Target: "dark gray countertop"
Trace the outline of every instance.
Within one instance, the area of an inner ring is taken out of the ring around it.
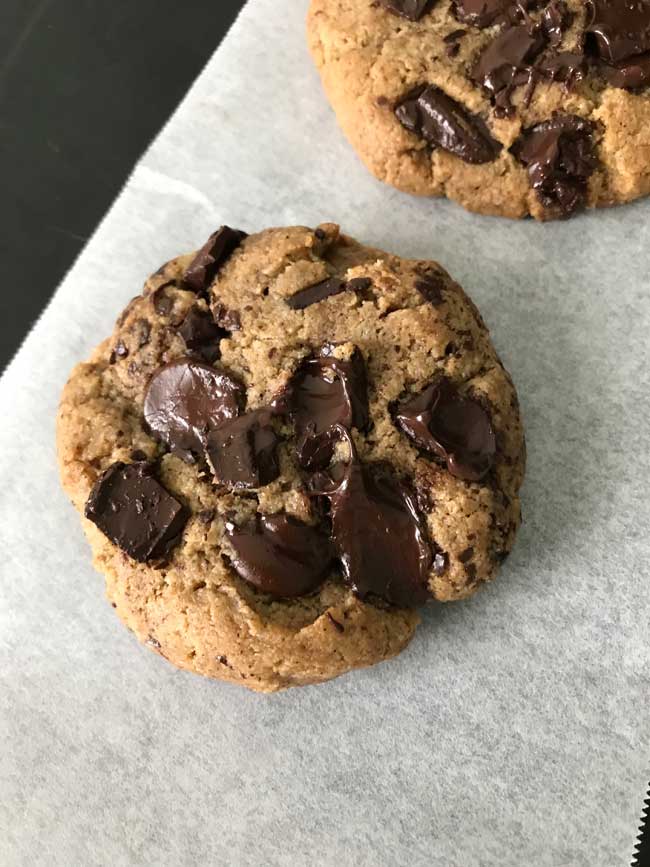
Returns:
[[[0,7],[0,189],[3,193],[0,214],[0,257],[3,268],[3,291],[0,295],[0,370],[5,366],[122,185],[136,160],[171,112],[216,47],[243,4],[243,0],[84,0],[2,0]]]

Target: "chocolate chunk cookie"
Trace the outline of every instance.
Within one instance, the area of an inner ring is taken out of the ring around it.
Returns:
[[[448,197],[477,212],[518,218],[530,215],[540,220],[570,217],[585,208],[606,206],[633,200],[650,192],[650,0],[430,0],[312,0],[308,21],[309,44],[327,94],[343,130],[368,168],[380,179],[404,191],[418,195]]]
[[[515,391],[492,346],[484,322],[461,288],[435,262],[406,260],[363,246],[327,223],[314,230],[300,227],[268,230],[251,236],[222,227],[198,253],[177,258],[156,272],[120,316],[112,336],[99,345],[88,362],[77,366],[64,390],[58,421],[58,451],[63,485],[78,510],[116,613],[143,643],[179,667],[264,691],[317,682],[394,656],[407,645],[419,621],[418,606],[466,598],[491,579],[513,545],[520,518],[518,493],[524,471],[524,442]]]

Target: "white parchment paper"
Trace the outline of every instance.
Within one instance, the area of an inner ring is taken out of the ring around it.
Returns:
[[[411,199],[370,178],[340,134],[307,54],[303,29],[308,0],[250,0],[233,30],[142,162],[0,383],[0,678],[0,862],[4,867],[48,865],[418,865],[439,867],[628,867],[649,774],[649,481],[650,375],[648,370],[650,201],[550,225],[481,218],[447,202]],[[523,400],[530,456],[524,499],[525,523],[516,549],[496,584],[469,602],[430,609],[410,649],[396,661],[319,686],[263,697],[176,671],[139,645],[107,605],[76,515],[59,489],[54,454],[54,421],[59,393],[69,371],[109,330],[122,307],[160,262],[198,245],[222,221],[246,229],[334,220],[362,241],[405,255],[438,259],[462,283],[480,306]]]

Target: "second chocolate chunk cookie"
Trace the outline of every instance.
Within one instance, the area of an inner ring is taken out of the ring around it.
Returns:
[[[583,209],[625,202],[650,193],[650,0],[544,0],[540,2],[500,0],[312,0],[308,22],[309,43],[325,89],[344,131],[369,169],[380,179],[400,189],[417,195],[449,197],[476,212],[513,217],[533,216],[541,220],[570,217]]]
[[[173,260],[154,274],[118,319],[113,335],[73,372],[63,394],[57,426],[62,481],[79,512],[116,612],[144,643],[180,667],[263,691],[322,681],[393,656],[407,645],[419,621],[416,609],[427,602],[463,599],[491,579],[512,547],[520,519],[518,493],[524,470],[524,442],[515,391],[493,348],[482,318],[459,286],[435,262],[406,260],[362,246],[328,223],[313,230],[300,227],[267,230],[249,237],[223,226],[199,252]]]

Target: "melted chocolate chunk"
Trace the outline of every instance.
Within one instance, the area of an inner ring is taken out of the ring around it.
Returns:
[[[245,232],[232,229],[227,226],[223,226],[218,230],[214,232],[189,265],[183,276],[184,287],[198,293],[203,293],[208,289],[220,268],[247,236]]]
[[[243,398],[243,387],[228,375],[204,364],[187,359],[181,359],[159,368],[152,376],[145,395],[144,416],[147,424],[154,435],[185,460],[192,460],[192,453],[202,453],[208,433],[224,422],[237,417]]]
[[[329,540],[315,528],[300,522],[285,513],[271,516],[258,515],[252,524],[240,528],[231,522],[226,522],[226,530],[233,552],[231,559],[234,568],[240,576],[262,592],[281,598],[289,598],[305,595],[317,589],[326,578],[333,562],[333,554]]]
[[[525,131],[513,146],[512,151],[518,160],[527,167],[531,183],[543,205],[549,208],[557,208],[563,216],[568,216],[585,205],[588,179],[597,165],[593,143],[593,127],[590,122],[573,115],[558,115],[551,120],[537,125]]]
[[[584,55],[571,52],[559,52],[546,54],[537,62],[533,70],[534,76],[540,75],[553,81],[565,82],[570,85],[582,78],[586,69],[586,60]]]
[[[599,57],[605,61],[615,64],[634,56],[650,51],[650,3],[645,0],[588,0],[587,4],[588,14],[586,32],[591,37],[589,41]]]
[[[644,87],[650,83],[650,53],[630,59],[629,61],[613,65],[602,64],[600,68],[601,73],[607,82],[614,87],[630,89],[634,89]]]
[[[198,353],[208,362],[212,362],[220,357],[220,350],[219,343],[223,338],[228,336],[228,332],[217,326],[210,313],[193,306],[188,312],[183,321],[177,330],[184,341],[188,350]]]
[[[467,163],[478,164],[494,161],[502,146],[492,138],[486,125],[482,119],[472,114],[437,87],[431,85],[413,92],[396,108],[395,113],[401,124],[407,129],[419,135],[434,147],[439,147],[457,156]]]
[[[357,459],[348,432],[339,427],[338,434],[348,439],[351,450],[350,462],[342,471],[342,477],[319,492],[329,500],[333,542],[341,562],[344,575],[357,595],[363,598],[373,594],[401,607],[415,607],[423,604],[429,599],[428,576],[432,561],[432,551],[427,539],[426,528],[417,508],[416,496],[408,486],[399,480],[385,467],[364,467]]]
[[[570,23],[571,17],[566,4],[563,0],[553,0],[546,8],[543,13],[541,21],[542,29],[551,45],[556,47],[561,41],[565,30]]]
[[[471,481],[477,481],[483,478],[493,465],[496,453],[496,439],[488,413],[477,401],[460,395],[454,385],[444,378],[424,389],[420,394],[403,401],[397,408],[394,418],[397,424],[417,447],[433,453],[444,459],[450,472],[457,477]]]
[[[154,466],[146,463],[130,464],[116,463],[103,473],[94,486],[85,507],[85,516],[91,521],[117,546],[135,560],[144,562],[166,556],[178,542],[188,518],[187,510],[154,478]]]
[[[415,288],[422,296],[425,300],[434,306],[438,306],[444,303],[445,299],[441,291],[445,286],[445,280],[438,272],[428,272],[415,281]]]
[[[296,428],[298,461],[303,468],[313,470],[324,467],[331,459],[335,441],[334,426],[341,425],[347,429],[354,427],[363,431],[367,426],[369,419],[368,410],[367,375],[363,355],[356,349],[349,360],[340,360],[330,355],[334,347],[326,345],[317,357],[306,361],[297,373],[291,388],[290,410]]]
[[[464,23],[467,23],[479,28],[484,28],[497,23],[513,23],[521,19],[521,9],[528,10],[537,0],[522,0],[518,3],[511,0],[454,0],[454,11],[457,18]]]
[[[530,66],[545,47],[546,41],[540,30],[526,25],[521,25],[504,29],[487,47],[482,53],[471,71],[471,78],[488,92],[497,109],[497,114],[511,114],[510,97],[514,88],[530,80],[531,72]]]
[[[206,453],[213,471],[216,483],[238,489],[259,488],[272,482],[279,474],[279,466],[276,449],[278,438],[271,424],[272,414],[270,410],[256,410],[238,418],[223,423],[207,437]]]
[[[412,21],[417,21],[424,15],[432,4],[431,0],[380,0],[381,4],[391,12]]]

